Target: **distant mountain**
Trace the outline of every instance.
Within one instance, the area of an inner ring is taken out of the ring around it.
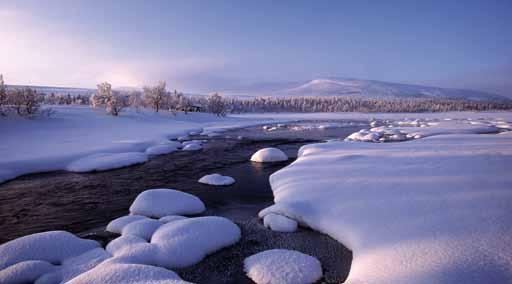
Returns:
[[[479,91],[458,89],[454,89],[405,84],[369,80],[351,79],[345,78],[329,77],[303,82],[294,82],[272,83],[253,84],[245,88],[227,90],[221,93],[231,96],[244,96],[248,97],[259,96],[285,96],[289,97],[296,96],[342,96],[360,98],[390,99],[393,98],[422,98],[455,99],[465,99],[479,101],[511,101],[511,99],[503,96]]]

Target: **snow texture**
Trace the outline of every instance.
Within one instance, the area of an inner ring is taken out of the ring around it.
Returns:
[[[418,132],[429,137],[398,143],[376,144],[372,143],[336,142],[306,145],[300,149],[298,159],[292,164],[273,174],[270,180],[276,204],[261,211],[259,215],[263,217],[271,213],[286,215],[309,227],[329,235],[353,250],[353,261],[347,283],[507,283],[512,282],[512,234],[510,205],[512,201],[512,177],[509,172],[512,165],[512,135],[507,132],[503,134],[472,134],[491,128],[494,123],[491,119],[480,121],[475,129],[466,119],[451,119],[430,123],[428,127],[408,126],[408,133]],[[402,126],[392,129],[400,131]],[[451,131],[459,134],[447,134]]]
[[[272,213],[271,213],[264,216],[264,226],[271,229],[271,230],[279,232],[293,232],[297,230],[298,225],[297,221],[296,221],[285,216],[280,215]]]
[[[270,148],[266,148],[258,150],[257,152],[252,155],[250,160],[254,162],[277,162],[289,160],[286,154],[282,151],[280,149],[274,148],[268,147]]]
[[[168,223],[179,220],[187,219],[187,217],[178,215],[170,215],[166,216],[159,218],[159,221],[162,223]]]
[[[33,283],[42,275],[46,273],[50,272],[56,269],[54,265],[46,261],[36,260],[30,260],[26,261],[23,261],[10,266],[0,271],[0,283],[18,284]]]
[[[129,152],[125,153],[101,153],[90,155],[72,162],[65,169],[72,172],[81,172],[102,171],[120,168],[132,165],[146,162],[149,159],[145,153],[133,152]]]
[[[169,215],[190,215],[202,213],[205,209],[204,203],[197,197],[191,194],[171,189],[164,189],[152,189],[144,191],[138,195],[130,207],[130,214],[141,215],[158,218]]]
[[[119,250],[123,249],[124,247],[133,245],[138,244],[143,244],[147,243],[147,241],[141,238],[134,235],[123,235],[108,243],[106,247],[106,251],[113,255],[117,255]]]
[[[148,155],[159,155],[168,154],[174,152],[178,150],[178,147],[174,145],[158,145],[150,147],[144,152]]]
[[[194,151],[201,150],[202,148],[202,147],[201,143],[190,143],[183,146],[183,148],[184,151]]]
[[[106,231],[110,231],[109,232],[121,234],[124,227],[130,223],[148,218],[146,216],[138,215],[127,215],[115,219],[109,222],[109,223],[106,228]]]
[[[274,249],[258,253],[249,257],[244,260],[244,269],[250,279],[259,284],[306,284],[313,283],[320,279],[323,275],[320,261],[314,257],[297,251],[281,249]]]
[[[213,174],[206,175],[199,179],[198,182],[201,183],[211,185],[221,186],[226,185],[230,185],[234,183],[235,183],[235,179],[229,176],[223,176],[219,174],[215,173]]]
[[[105,263],[97,266],[97,267],[69,281],[68,284],[86,284],[97,283],[120,284],[186,284],[190,282],[183,281],[175,272],[163,268],[146,265],[134,264],[109,264]]]

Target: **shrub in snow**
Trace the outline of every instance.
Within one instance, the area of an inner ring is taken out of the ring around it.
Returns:
[[[282,215],[271,213],[264,216],[264,226],[271,229],[271,230],[281,232],[293,232],[297,230],[298,225],[297,221],[294,220]]]
[[[289,160],[287,156],[284,152],[279,149],[275,148],[266,148],[258,150],[255,154],[252,155],[250,160],[256,162],[276,162]]]
[[[153,87],[144,86],[143,89],[144,99],[147,105],[151,106],[155,111],[155,112],[159,112],[160,108],[162,108],[168,99],[169,95],[167,91],[166,90],[166,82],[162,81],[155,86]]]
[[[192,144],[188,144],[184,146],[182,150],[187,151],[192,151],[201,150],[202,148],[201,144],[199,143],[190,143]]]
[[[50,272],[56,269],[57,267],[46,261],[36,260],[29,260],[27,261],[23,261],[10,266],[0,271],[0,283],[18,284],[33,283],[42,275],[46,273]]]
[[[174,272],[163,268],[146,265],[134,264],[110,264],[106,263],[97,266],[97,267],[72,279],[68,284],[86,284],[97,283],[120,284],[187,284],[188,282],[184,281]]]
[[[127,215],[115,219],[109,222],[109,223],[106,228],[106,231],[110,231],[109,232],[121,234],[124,227],[130,223],[141,220],[146,219],[147,219],[147,217],[139,215]]]
[[[140,193],[130,207],[130,212],[133,214],[159,218],[168,215],[183,215],[198,214],[204,211],[205,209],[204,203],[197,197],[188,193],[183,192],[171,189],[151,189]]]
[[[178,150],[178,149],[179,148],[174,145],[158,145],[150,147],[144,152],[148,155],[159,155],[168,154]]]
[[[122,110],[127,104],[126,99],[119,94],[112,91],[111,83],[106,82],[97,85],[97,91],[91,98],[91,103],[94,108],[99,107],[105,107],[107,113],[117,117]]]
[[[25,236],[0,245],[0,270],[17,263],[29,260],[40,260],[49,262],[53,264],[61,264],[65,259],[79,255],[85,252],[100,246],[98,242],[79,238],[69,232],[61,231],[49,231]]]
[[[151,243],[157,246],[161,252],[159,256],[160,266],[175,268],[184,267],[195,264],[202,260],[205,256],[225,247],[229,246],[237,242],[241,236],[241,232],[238,226],[228,219],[221,217],[212,216],[210,217],[200,217],[181,220],[165,224],[157,230],[151,239]]]
[[[223,176],[219,174],[215,173],[214,174],[206,175],[199,179],[198,182],[201,183],[211,185],[218,185],[216,186],[225,185],[230,185],[236,182],[235,181],[232,177],[227,176]]]
[[[178,215],[170,215],[168,216],[160,217],[159,222],[166,224],[164,223],[168,223],[179,220],[187,219],[187,217]]]
[[[72,162],[65,169],[72,172],[81,172],[102,171],[120,168],[136,164],[147,162],[148,158],[145,153],[133,152],[129,152],[125,153],[102,153],[90,155]]]
[[[219,94],[215,93],[208,96],[207,101],[207,105],[209,112],[210,112],[218,116],[225,116],[226,114],[226,109],[227,105],[224,99]]]
[[[305,284],[314,283],[322,277],[322,271],[321,264],[316,258],[297,251],[278,249],[274,249],[258,253],[249,257],[244,260],[244,270],[249,278],[258,284]]]
[[[140,220],[127,224],[122,230],[122,235],[131,235],[139,237],[146,240],[149,240],[153,234],[162,224],[162,223],[158,221],[153,219],[148,218],[146,219]]]

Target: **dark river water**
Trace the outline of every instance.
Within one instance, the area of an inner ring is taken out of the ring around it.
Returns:
[[[230,259],[240,261],[248,254],[263,248],[288,247],[319,255],[325,271],[330,267],[323,262],[333,262],[333,266],[345,266],[346,270],[333,272],[331,279],[322,282],[335,283],[344,280],[350,266],[351,252],[328,237],[306,229],[290,234],[276,233],[264,229],[257,217],[258,211],[273,203],[273,197],[268,179],[269,175],[287,165],[295,159],[300,146],[329,139],[342,139],[348,135],[365,127],[361,122],[332,122],[318,122],[296,123],[268,131],[259,126],[225,132],[215,138],[196,137],[192,139],[208,139],[201,151],[180,151],[165,155],[153,157],[147,163],[109,171],[90,173],[71,173],[62,171],[27,175],[0,185],[0,244],[24,235],[51,230],[65,230],[84,236],[88,232],[101,231],[110,220],[126,214],[131,203],[140,192],[152,188],[171,188],[191,193],[202,199],[208,209],[203,215],[217,215],[229,218],[241,226],[243,234],[247,235],[238,247],[210,257],[212,261],[206,261],[189,269],[177,271],[186,280],[201,283],[251,283],[237,267],[228,271],[209,265]],[[265,147],[278,147],[292,157],[288,162],[264,164],[250,162],[249,158],[256,151]],[[201,184],[196,181],[203,175],[217,173],[234,177],[237,182],[231,186],[217,187]],[[323,129],[316,128],[319,124],[331,126]]]

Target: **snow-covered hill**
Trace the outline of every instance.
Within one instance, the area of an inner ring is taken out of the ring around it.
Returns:
[[[352,79],[329,77],[303,82],[270,83],[256,84],[236,90],[228,90],[222,93],[234,96],[345,96],[363,98],[420,98],[465,99],[483,101],[489,100],[496,101],[508,101],[512,100],[506,97],[479,91],[458,89],[453,89],[415,85],[403,84],[369,80]]]

